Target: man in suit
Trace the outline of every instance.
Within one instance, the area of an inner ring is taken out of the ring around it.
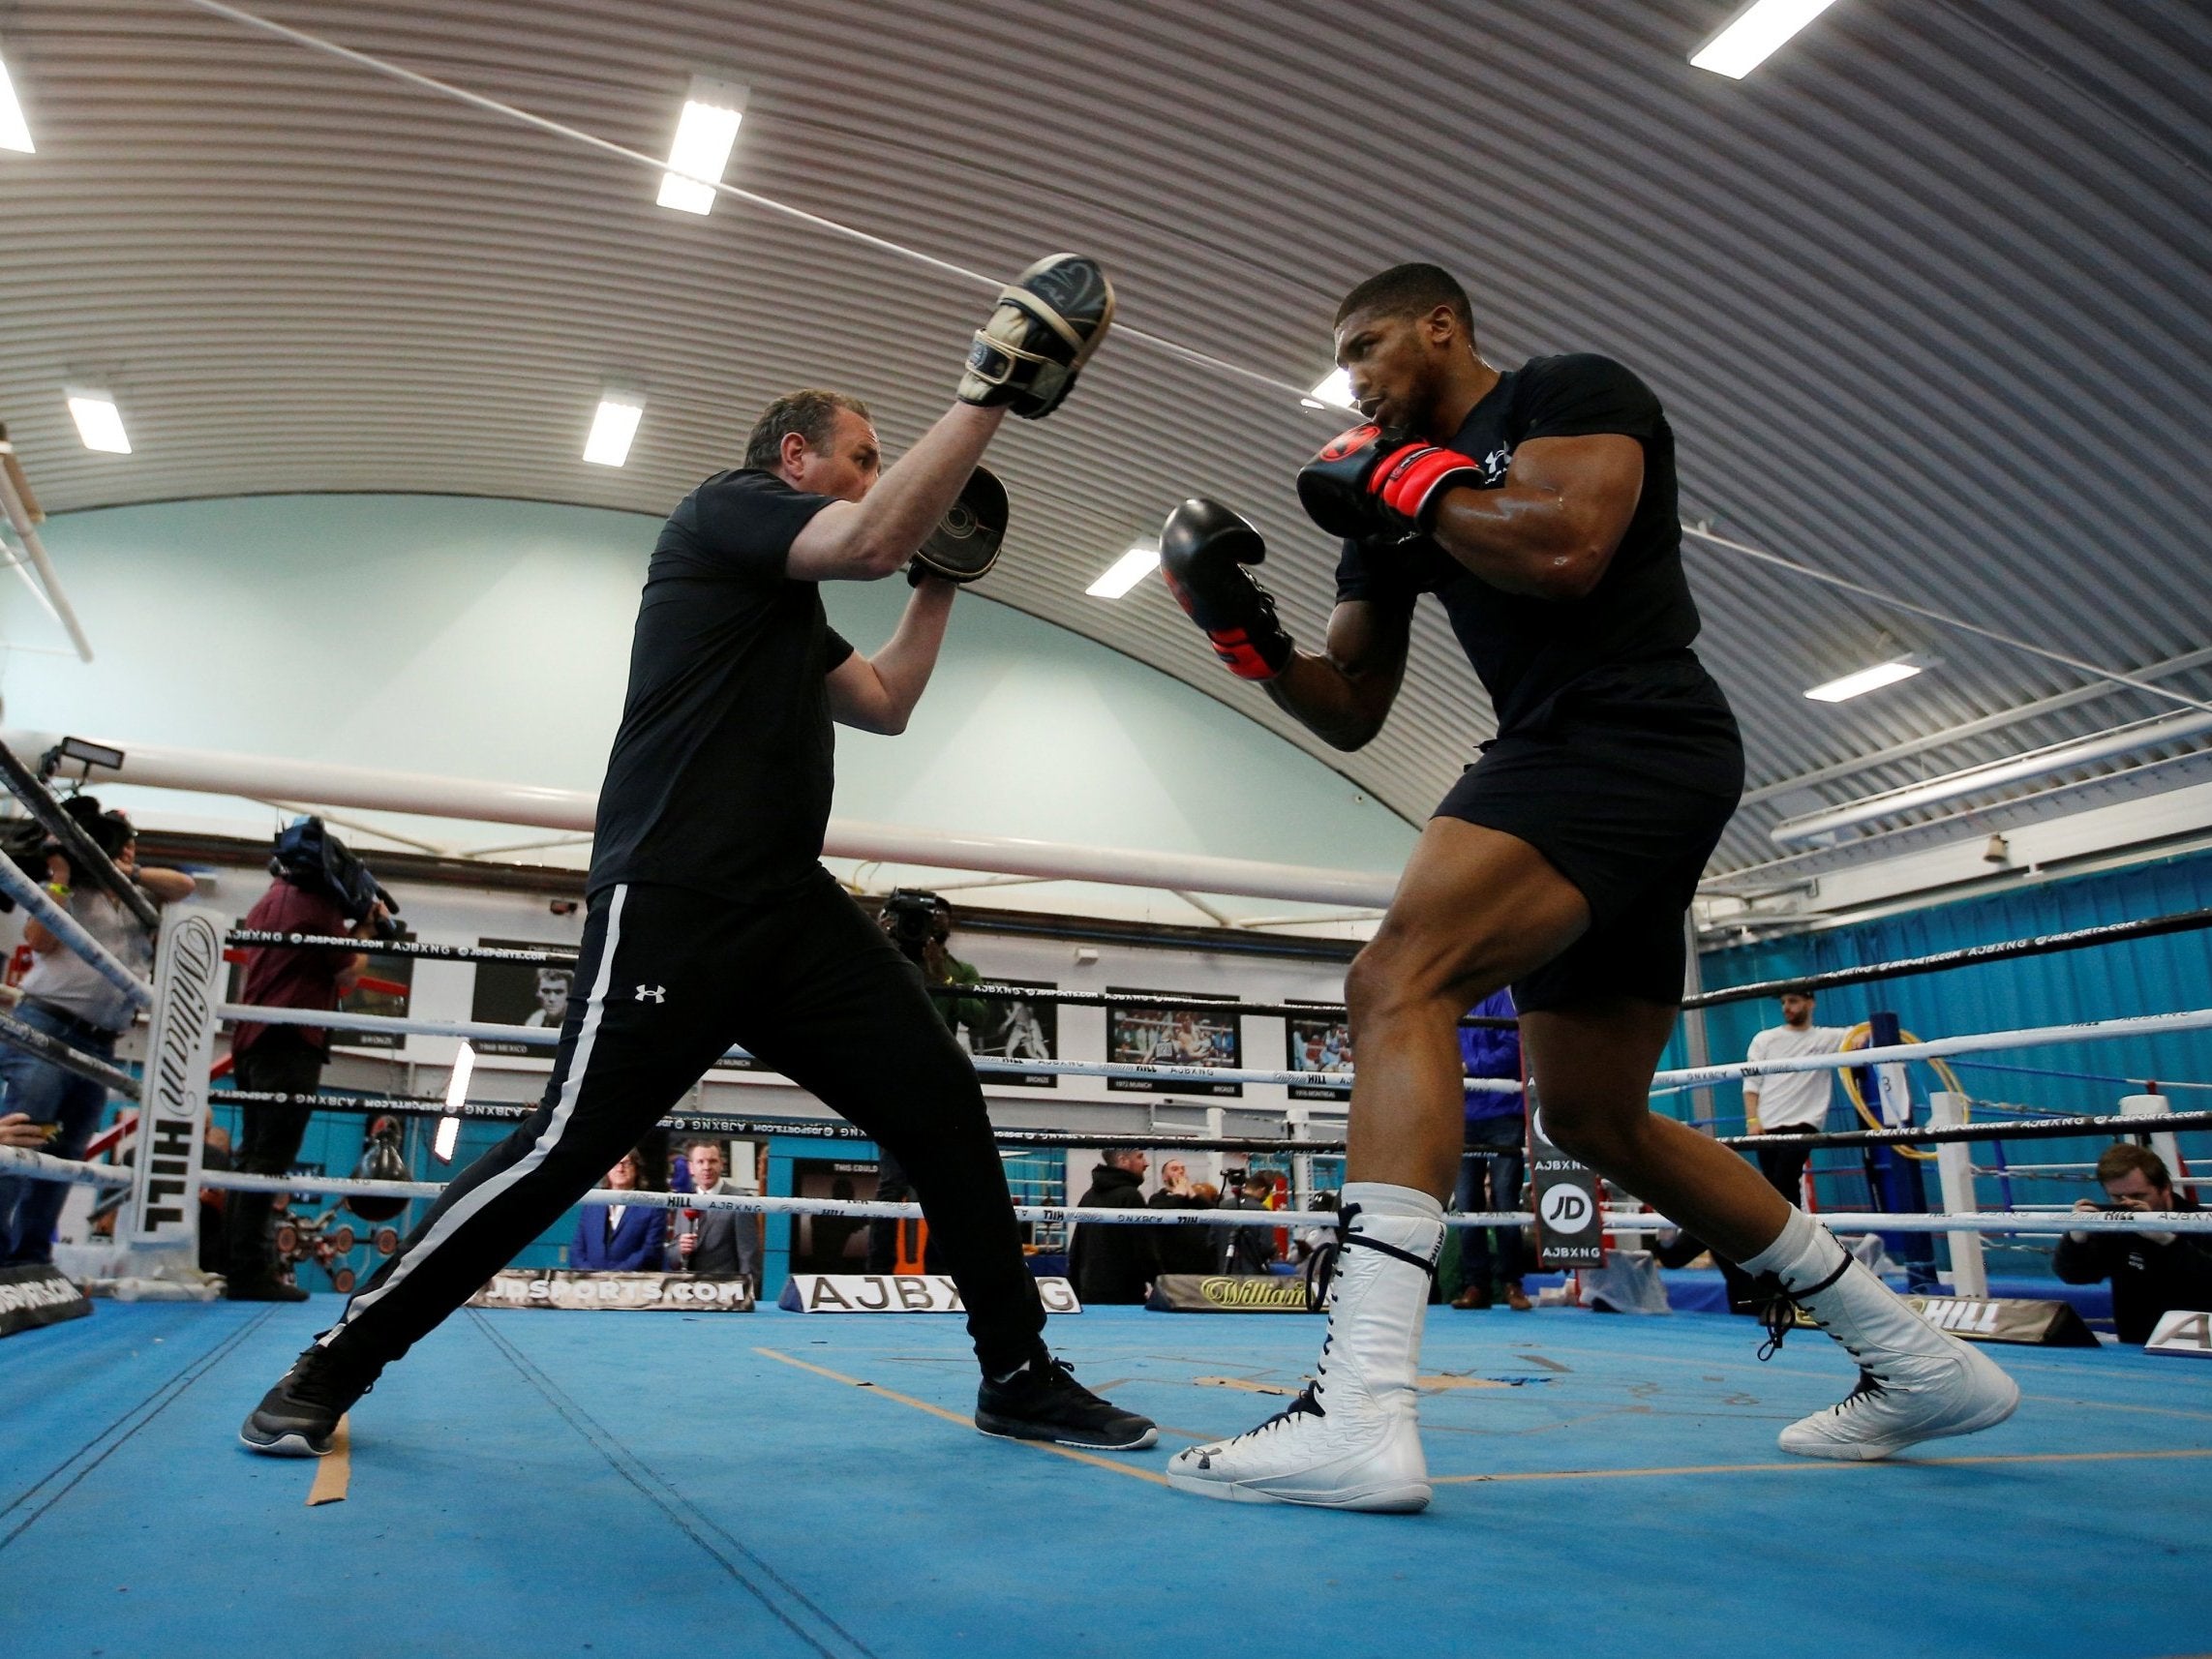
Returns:
[[[759,1281],[761,1239],[759,1219],[755,1214],[705,1209],[694,1218],[687,1216],[676,1238],[677,1266],[688,1273],[717,1276],[741,1275],[757,1287]],[[713,1140],[697,1140],[685,1147],[685,1159],[696,1193],[723,1193],[746,1191],[726,1179],[727,1160],[723,1144]]]
[[[570,1268],[581,1271],[658,1271],[662,1266],[667,1211],[621,1203],[610,1205],[584,1205],[579,1208],[577,1226],[570,1252]],[[608,1189],[632,1191],[642,1187],[639,1155],[626,1152],[605,1178]]]

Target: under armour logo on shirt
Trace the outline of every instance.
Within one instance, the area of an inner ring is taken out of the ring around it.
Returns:
[[[665,1002],[665,987],[657,985],[651,986],[640,984],[635,987],[635,1000],[642,1003],[650,1000],[657,1005]]]
[[[1512,450],[1501,445],[1483,457],[1481,461],[1485,487],[1494,487],[1502,483],[1508,472],[1512,458]]]

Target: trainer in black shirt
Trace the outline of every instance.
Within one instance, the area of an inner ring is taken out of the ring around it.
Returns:
[[[1685,909],[1742,791],[1742,744],[1725,698],[1691,649],[1699,622],[1681,563],[1673,436],[1656,398],[1627,368],[1597,355],[1547,356],[1501,374],[1477,351],[1466,292],[1439,267],[1406,264],[1357,286],[1338,309],[1334,345],[1367,423],[1326,444],[1296,481],[1307,515],[1344,541],[1325,653],[1299,651],[1250,569],[1265,553],[1256,529],[1218,502],[1187,500],[1163,528],[1162,572],[1225,663],[1334,746],[1358,749],[1382,728],[1404,675],[1418,596],[1436,594],[1494,704],[1499,731],[1428,822],[1376,935],[1348,971],[1346,988],[1357,1055],[1339,1264],[1328,1338],[1316,1383],[1299,1404],[1252,1433],[1177,1455],[1169,1484],[1200,1493],[1369,1509],[1418,1509],[1430,1496],[1413,1400],[1421,1321],[1461,1152],[1464,1088],[1455,1025],[1477,1001],[1510,983],[1548,1137],[1754,1273],[1767,1273],[1843,1338],[1878,1385],[1783,1432],[1785,1451],[1855,1459],[2002,1420],[2017,1393],[1993,1366],[1924,1324],[1731,1151],[1649,1109],[1649,1085],[1673,1030],[1683,981]]]
[[[255,1451],[316,1455],[375,1377],[566,1210],[734,1045],[741,1045],[860,1126],[907,1170],[946,1269],[960,1291],[983,1374],[975,1421],[985,1433],[1120,1449],[1153,1444],[1154,1425],[1084,1391],[1041,1342],[1045,1321],[973,1066],[933,1008],[917,970],[818,862],[833,789],[833,721],[889,735],[902,731],[933,670],[957,585],[988,570],[1004,497],[977,465],[1008,409],[1037,419],[1061,402],[1111,317],[1111,290],[1093,261],[1059,255],[1008,287],[970,353],[955,405],[888,471],[865,407],[834,391],[803,390],[773,402],[752,429],[742,468],[711,477],[672,513],[647,568],[625,705],[602,791],[586,925],[553,1071],[537,1112],[448,1185],[422,1222],[248,1419],[240,1437]],[[912,560],[913,590],[891,642],[864,656],[827,627],[819,583],[883,579]]]

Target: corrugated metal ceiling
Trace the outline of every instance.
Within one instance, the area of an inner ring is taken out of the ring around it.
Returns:
[[[270,3],[269,16],[657,156],[693,73],[721,74],[752,89],[731,181],[973,269],[1004,273],[1060,246],[1095,252],[1115,274],[1127,320],[1302,386],[1326,369],[1332,301],[1350,282],[1400,257],[1438,258],[1468,280],[1492,359],[1595,348],[1637,367],[1665,398],[1681,440],[1685,511],[1729,535],[2095,662],[2135,671],[2212,641],[2205,280],[2212,258],[2212,16],[2191,2],[1844,0],[1747,82],[1711,77],[1684,61],[1734,1],[1330,6],[1282,3],[582,4],[582,0]],[[725,199],[704,220],[654,207],[651,172],[167,0],[16,0],[0,30],[41,153],[0,156],[0,408],[50,510],[236,492],[412,489],[661,510],[734,453],[757,407],[791,384],[830,380],[869,398],[894,449],[942,407],[979,295],[938,272]],[[1123,341],[1109,344],[1066,412],[999,445],[1018,529],[989,594],[1121,649],[1251,713],[1418,820],[1490,726],[1486,706],[1437,614],[1425,613],[1399,713],[1369,750],[1337,757],[1216,667],[1155,583],[1119,604],[1084,598],[1084,584],[1185,493],[1219,495],[1268,531],[1271,577],[1300,635],[1318,640],[1332,558],[1289,493],[1293,468],[1336,424],[1278,392]],[[1708,654],[1745,720],[1755,784],[1773,785],[2078,687],[2082,675],[1692,541]],[[2118,724],[2162,706],[2118,689],[1748,804],[1716,867],[1762,863],[1777,818]],[[595,393],[615,379],[651,399],[631,464],[613,473],[577,459]],[[1903,648],[1942,658],[1917,680],[1842,707],[1804,702],[1803,686]],[[61,386],[106,383],[123,400],[137,453],[95,457],[67,429]],[[2196,773],[2106,764],[2100,800]],[[2167,682],[2212,697],[2202,664]]]

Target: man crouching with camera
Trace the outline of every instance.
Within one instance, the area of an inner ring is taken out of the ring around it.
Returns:
[[[2080,1284],[2111,1278],[2115,1328],[2122,1342],[2143,1344],[2165,1313],[2176,1308],[2197,1311],[2212,1310],[2212,1252],[2204,1236],[2149,1231],[2129,1233],[2071,1231],[2059,1242],[2052,1266],[2060,1281]],[[2107,1147],[2097,1162],[2094,1175],[2106,1193],[2106,1202],[2082,1199],[2074,1208],[2082,1213],[2156,1213],[2197,1210],[2195,1200],[2174,1192],[2166,1161],[2147,1147],[2122,1141]]]

